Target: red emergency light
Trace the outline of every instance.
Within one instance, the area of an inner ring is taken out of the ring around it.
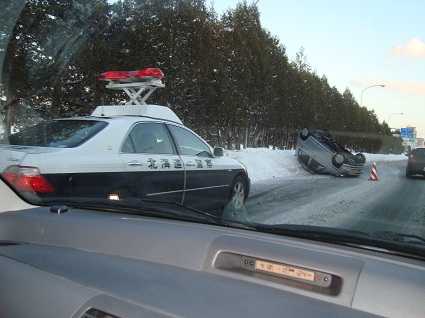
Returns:
[[[164,73],[158,68],[148,68],[138,71],[138,73],[133,76],[137,78],[148,77],[152,77],[160,79],[163,79],[164,77]]]
[[[160,79],[164,78],[164,73],[158,68],[147,68],[142,70],[130,71],[110,71],[102,73],[98,78],[99,80],[108,81],[137,81],[143,79],[153,78]]]

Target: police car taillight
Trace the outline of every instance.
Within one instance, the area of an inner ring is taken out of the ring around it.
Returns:
[[[102,73],[98,78],[99,80],[108,81],[128,82],[142,80],[144,79],[148,80],[153,78],[156,79],[164,79],[164,73],[158,68],[147,68],[142,70],[132,71],[110,71]]]
[[[12,185],[19,191],[26,191],[38,193],[45,192],[51,192],[55,190],[50,183],[46,179],[42,174],[41,176],[39,169],[35,167],[17,166],[10,166],[3,171],[2,176]]]

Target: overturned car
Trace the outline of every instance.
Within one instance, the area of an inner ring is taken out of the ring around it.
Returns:
[[[362,153],[353,154],[341,145],[333,140],[331,134],[328,130],[315,130],[305,127],[300,132],[297,141],[295,155],[305,170],[306,170],[312,173],[325,174],[330,174],[338,176],[359,176],[363,171],[366,159]]]

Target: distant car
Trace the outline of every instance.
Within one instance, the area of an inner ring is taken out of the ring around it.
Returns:
[[[323,174],[330,174],[338,176],[359,176],[363,171],[366,158],[361,152],[354,155],[344,147],[333,140],[331,134],[328,130],[314,130],[307,127],[304,127],[299,134],[296,146],[296,152],[295,154],[304,169],[312,173]]]
[[[57,197],[88,197],[109,198],[115,200],[134,198],[177,202],[197,209],[221,211],[231,200],[236,208],[241,207],[248,196],[250,187],[250,180],[245,166],[237,160],[225,157],[223,148],[212,148],[198,135],[183,125],[175,113],[169,107],[154,105],[147,105],[139,93],[146,89],[150,93],[158,87],[164,87],[161,81],[162,73],[159,69],[147,69],[140,77],[136,71],[128,72],[108,72],[101,75],[100,79],[108,81],[108,88],[117,89],[126,88],[133,104],[98,106],[90,116],[43,121],[38,124],[8,136],[0,147],[0,172],[17,190],[38,198],[45,199]]]
[[[406,177],[409,178],[413,176],[414,175],[420,175],[425,176],[425,148],[416,148],[411,151],[411,152],[408,158],[408,161],[406,169]]]

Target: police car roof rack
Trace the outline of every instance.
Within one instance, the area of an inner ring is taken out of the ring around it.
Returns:
[[[123,90],[128,95],[130,99],[125,105],[146,105],[146,101],[157,88],[162,88],[166,86],[162,82],[162,78],[164,78],[163,72],[157,68],[146,68],[146,69],[135,71],[110,71],[101,74],[97,79],[110,82],[106,86],[106,88],[117,90]],[[145,92],[145,95],[141,94]]]

